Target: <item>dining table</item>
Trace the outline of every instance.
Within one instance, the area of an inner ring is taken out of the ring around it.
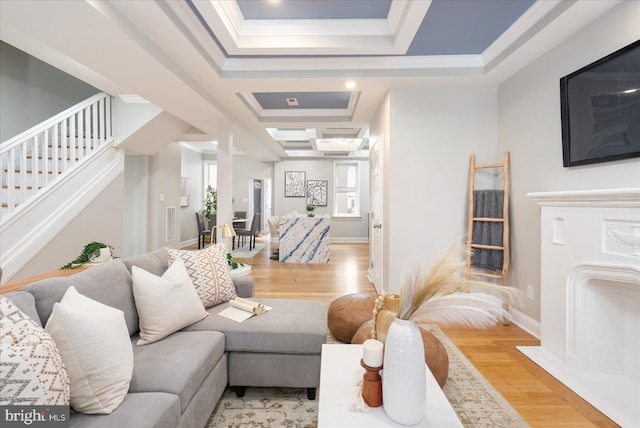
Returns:
[[[247,225],[250,219],[244,218],[233,218],[232,221],[232,225],[234,230],[244,230],[248,229]],[[235,249],[235,237],[233,237],[232,240],[232,249]],[[238,237],[238,248],[240,245],[240,237]]]

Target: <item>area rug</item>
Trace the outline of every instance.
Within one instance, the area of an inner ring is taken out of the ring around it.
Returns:
[[[247,259],[253,257],[265,247],[268,243],[261,242],[257,242],[254,248],[250,252],[249,248],[248,237],[247,242],[244,246],[234,249],[231,253],[234,259],[235,258]]]
[[[207,424],[207,428],[248,428],[297,427],[304,428],[317,426],[318,418],[318,400],[310,401],[305,388],[247,388],[244,398],[237,398],[232,390],[227,388]],[[440,339],[449,355],[449,375],[444,391],[454,410],[465,427],[507,427],[512,428],[529,427],[525,421],[490,383],[483,377],[450,340],[437,326],[429,326],[429,330]],[[327,343],[339,343],[329,334],[327,338]]]

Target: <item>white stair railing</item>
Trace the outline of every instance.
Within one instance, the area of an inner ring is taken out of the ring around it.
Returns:
[[[2,223],[15,212],[20,209],[51,185],[64,174],[86,159],[99,148],[112,140],[111,111],[111,96],[100,93],[68,109],[30,129],[0,144],[0,165],[2,174],[0,196]]]

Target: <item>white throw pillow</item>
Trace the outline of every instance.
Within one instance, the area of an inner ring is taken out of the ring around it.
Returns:
[[[196,251],[168,249],[169,264],[178,259],[182,259],[195,288],[205,308],[208,308],[217,304],[228,301],[236,297],[236,291],[230,275],[230,270],[226,255],[226,247],[222,244],[211,245],[203,250]]]
[[[61,355],[52,337],[34,321],[22,312],[7,298],[0,296],[0,405],[69,405],[70,399],[70,384],[68,374]]]
[[[79,293],[72,285],[67,290],[60,302],[54,304],[52,312],[44,329],[53,337],[60,351],[68,371],[71,383],[71,407],[78,412],[90,414],[109,414],[115,410],[125,398],[132,378],[133,368],[133,351],[123,312],[119,310],[96,301]]]
[[[136,345],[148,344],[159,340],[202,319],[208,315],[201,302],[182,261],[178,259],[172,263],[163,275],[159,277],[136,266],[132,266],[133,292],[139,317],[140,337]]]

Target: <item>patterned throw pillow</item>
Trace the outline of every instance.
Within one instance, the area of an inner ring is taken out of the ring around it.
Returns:
[[[7,298],[0,296],[0,405],[70,405],[70,383],[67,371],[58,348],[50,335],[34,321],[22,312]]]
[[[172,249],[168,248],[169,265],[178,258],[182,259],[189,275],[205,308],[207,308],[232,299],[236,297],[235,287],[231,281],[230,272],[226,256],[226,247],[222,244],[211,245],[202,250],[194,251]]]

